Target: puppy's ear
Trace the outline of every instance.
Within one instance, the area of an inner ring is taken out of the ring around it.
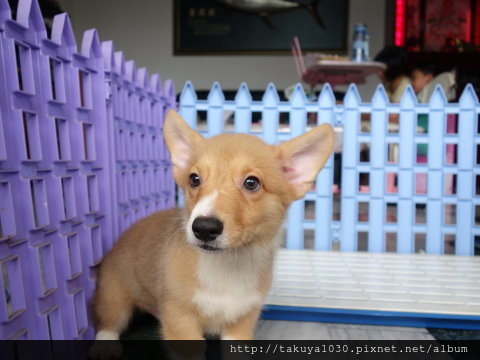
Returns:
[[[277,149],[282,170],[287,181],[291,186],[293,190],[294,199],[300,199],[309,191],[318,173],[323,167],[331,154],[333,149],[334,139],[334,135],[333,128],[327,124],[323,124],[300,136],[279,145]]]
[[[174,176],[176,177],[179,171],[185,170],[191,159],[193,152],[194,145],[203,139],[203,137],[188,126],[188,125],[181,117],[178,113],[170,109],[165,118],[163,131],[166,144],[170,152],[173,168]]]

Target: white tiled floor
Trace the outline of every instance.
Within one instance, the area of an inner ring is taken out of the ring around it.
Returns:
[[[281,249],[278,255],[275,269],[273,286],[266,300],[266,304],[346,309],[371,310],[436,314],[480,315],[480,257],[470,257],[443,255],[437,256],[420,254],[366,253],[323,252],[308,250],[287,250]]]

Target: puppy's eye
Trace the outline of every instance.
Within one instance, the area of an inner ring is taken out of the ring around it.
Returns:
[[[260,187],[260,182],[258,178],[254,176],[250,176],[246,178],[244,182],[244,188],[249,191],[257,191]]]
[[[190,187],[194,188],[199,186],[201,184],[201,180],[199,175],[194,173],[192,173],[191,175],[190,173],[190,178],[189,183]]]

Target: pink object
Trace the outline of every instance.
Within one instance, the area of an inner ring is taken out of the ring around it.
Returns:
[[[370,190],[368,185],[360,185],[359,189],[359,193],[369,193]]]
[[[426,194],[427,192],[427,174],[423,173],[420,173],[415,175],[415,193],[418,194]]]
[[[387,193],[396,193],[398,192],[398,188],[395,186],[395,182],[397,177],[395,173],[387,173],[386,176],[386,181]]]
[[[294,59],[295,64],[298,77],[301,79],[303,75],[306,71],[303,56],[298,37],[294,37],[293,39],[292,48],[292,52]]]

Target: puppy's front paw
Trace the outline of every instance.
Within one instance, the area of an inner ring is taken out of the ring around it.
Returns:
[[[96,340],[88,352],[89,358],[93,360],[110,360],[120,358],[123,352],[123,348],[119,340]]]

